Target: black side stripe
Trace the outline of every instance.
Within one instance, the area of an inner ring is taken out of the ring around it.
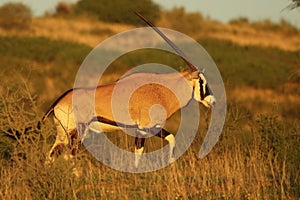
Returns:
[[[138,129],[145,132],[158,136],[162,138],[163,138],[169,135],[170,133],[163,129],[154,127],[149,128],[145,128],[141,129],[137,126],[139,125],[128,125],[111,120],[101,116],[99,116],[92,118],[92,119],[88,124],[88,125],[92,123],[93,122],[99,122],[110,125],[123,128],[131,128]],[[161,131],[163,132],[160,132]]]
[[[138,128],[138,126],[136,125],[128,125],[121,123],[105,118],[101,116],[97,116],[93,118],[92,119],[89,123],[89,124],[96,121],[106,124],[118,127],[125,128]]]

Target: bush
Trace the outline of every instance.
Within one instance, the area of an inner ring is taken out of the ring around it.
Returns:
[[[240,18],[233,19],[229,21],[229,24],[234,25],[248,25],[249,23],[249,22],[248,18],[244,17],[240,17]]]
[[[288,35],[292,35],[300,33],[299,32],[299,30],[294,26],[290,23],[283,19],[281,20],[279,24],[277,23],[275,23],[268,19],[264,20],[251,22],[245,17],[241,17],[239,18],[233,19],[229,21],[229,24],[233,25],[242,26],[244,25],[252,27],[257,30],[266,31],[279,32],[279,31],[284,33]]]
[[[72,13],[73,9],[73,4],[62,2],[60,2],[56,5],[55,10],[55,15],[63,15],[61,16],[70,15]]]
[[[292,2],[285,8],[292,10],[300,7],[300,0],[291,0]]]
[[[0,7],[0,26],[5,29],[28,29],[30,26],[32,18],[32,13],[30,8],[22,3],[7,3]]]
[[[203,18],[201,14],[197,12],[189,13],[186,12],[184,7],[176,7],[171,10],[164,13],[164,18],[168,21],[170,28],[183,32],[187,34],[193,34],[198,33],[202,30],[202,26]]]
[[[100,20],[109,22],[120,23],[125,23],[129,24],[138,25],[144,24],[138,17],[133,14],[133,11],[138,11],[142,14],[148,19],[154,23],[159,19],[160,15],[160,9],[159,5],[155,4],[150,0],[116,0],[112,1],[102,0],[94,1],[96,0],[79,0],[75,7],[76,13],[80,15],[87,15],[91,17],[94,17]]]
[[[300,32],[299,29],[287,21],[283,19],[280,21],[280,25],[279,25],[281,30],[286,34],[288,35],[291,34],[289,35],[298,34]]]

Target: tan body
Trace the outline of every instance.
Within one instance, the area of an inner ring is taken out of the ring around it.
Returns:
[[[54,111],[54,118],[57,128],[57,138],[49,154],[49,159],[51,159],[53,153],[57,147],[65,146],[71,143],[70,139],[72,135],[77,134],[76,123],[86,124],[85,131],[92,130],[99,133],[104,132],[111,132],[122,128],[109,122],[116,122],[127,126],[136,128],[138,132],[137,140],[142,140],[142,145],[138,146],[136,141],[136,153],[141,155],[145,138],[139,137],[148,134],[144,130],[147,128],[162,128],[166,120],[177,111],[188,104],[193,97],[197,100],[196,96],[199,96],[199,83],[198,79],[193,79],[190,72],[184,72],[182,73],[156,74],[154,73],[138,73],[127,76],[114,83],[100,86],[95,89],[83,88],[70,90],[62,95],[52,106],[43,119],[45,120],[49,113]],[[168,141],[170,145],[170,160],[175,144],[175,139],[173,135],[162,129],[162,132],[156,135]],[[83,117],[75,117],[73,97],[75,96],[79,97],[80,107],[78,111]],[[94,121],[94,117],[102,117],[110,123]],[[92,103],[94,103],[95,112],[91,115],[88,107]],[[89,102],[94,97],[91,95],[95,95],[95,102]],[[87,111],[88,115],[83,114]]]
[[[54,113],[55,117],[61,124],[66,132],[70,132],[76,129],[73,107],[73,94],[76,93],[80,96],[89,96],[95,93],[95,116],[100,116],[106,119],[127,125],[137,125],[141,128],[150,128],[156,125],[163,125],[166,119],[189,102],[192,98],[193,82],[187,80],[185,76],[189,76],[188,72],[180,74],[179,73],[169,74],[139,73],[128,76],[118,81],[116,87],[116,83],[98,86],[96,90],[92,89],[76,89],[71,91],[58,101],[54,108]],[[109,132],[118,129],[118,127],[102,124],[101,129],[105,132]],[[138,87],[134,84],[145,82],[145,76],[148,77],[149,84],[144,84]],[[124,101],[124,96],[130,97],[128,102]],[[113,95],[114,89],[118,86],[118,90]],[[128,94],[130,90],[134,93]],[[84,109],[78,112],[85,112]],[[118,103],[112,105],[114,101]],[[85,123],[90,122],[85,120]],[[112,107],[115,106],[114,111]],[[91,119],[84,119],[87,120],[93,120]]]

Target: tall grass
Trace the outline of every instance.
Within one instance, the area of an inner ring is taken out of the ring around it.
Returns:
[[[0,130],[1,138],[5,138],[9,144],[2,142],[0,147],[1,151],[0,168],[1,181],[0,186],[0,199],[121,199],[242,199],[280,199],[299,198],[300,179],[299,174],[300,165],[299,148],[300,128],[297,122],[283,123],[277,120],[276,114],[259,116],[254,120],[241,108],[237,105],[229,105],[229,112],[221,138],[211,153],[205,159],[200,159],[196,156],[203,138],[203,129],[197,136],[188,151],[177,161],[164,169],[149,173],[134,174],[120,172],[103,165],[82,149],[73,159],[65,160],[61,157],[57,158],[55,162],[49,165],[45,165],[45,159],[55,136],[55,131],[52,123],[45,123],[40,131],[35,128],[38,121],[35,99],[31,95],[25,82],[19,85],[19,90],[14,90],[1,97],[0,124]],[[122,133],[111,133],[110,139],[122,146],[133,146],[135,142]],[[147,151],[151,151],[157,147],[153,137],[146,143]],[[74,173],[75,168],[81,173],[78,177]],[[206,122],[202,117],[201,122],[202,128]],[[25,131],[25,127],[33,127],[29,131]]]

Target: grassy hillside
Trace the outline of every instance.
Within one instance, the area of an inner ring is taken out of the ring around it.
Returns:
[[[258,46],[278,48],[289,51],[296,51],[300,49],[299,30],[296,28],[283,21],[279,24],[275,24],[269,21],[255,22],[251,23],[242,19],[237,19],[228,24],[224,24],[203,18],[198,24],[199,30],[194,31],[191,27],[196,26],[192,23],[198,21],[197,18],[188,23],[180,20],[174,16],[167,16],[163,15],[157,26],[174,29],[184,33],[194,38],[211,38],[231,41],[243,46]],[[103,40],[113,34],[125,31],[134,28],[132,25],[107,23],[90,19],[78,18],[42,17],[44,18],[34,18],[30,27],[30,29],[21,31],[11,30],[7,31],[0,28],[0,35],[11,35],[40,36],[55,39],[61,39],[83,43],[93,47],[97,45]]]
[[[211,153],[205,159],[198,159],[197,155],[207,127],[210,115],[205,109],[201,107],[201,119],[198,133],[191,147],[178,161],[163,169],[152,173],[132,174],[119,172],[109,168],[95,160],[82,147],[75,158],[67,161],[60,157],[51,165],[45,165],[45,158],[55,139],[55,128],[50,118],[43,126],[41,130],[24,131],[26,127],[35,127],[43,113],[57,96],[72,86],[77,71],[84,58],[97,43],[112,34],[132,27],[125,25],[109,24],[82,19],[78,21],[50,18],[34,19],[31,30],[21,33],[0,31],[0,73],[2,83],[0,89],[0,199],[154,199],[300,199],[300,159],[299,155],[300,129],[299,123],[300,115],[299,91],[300,79],[300,51],[296,48],[287,50],[266,37],[269,33],[283,38],[285,32],[277,31],[253,32],[251,36],[263,35],[260,40],[272,45],[259,44],[254,42],[242,44],[234,40],[228,41],[218,36],[222,33],[214,30],[227,30],[242,41],[245,36],[238,31],[237,24],[226,25],[210,23],[207,30],[212,31],[217,35],[198,33],[194,36],[206,49],[215,61],[222,75],[226,87],[228,106],[228,112],[221,138]],[[181,60],[171,55],[163,55],[159,52],[150,52],[150,56],[146,56],[142,50],[122,57],[111,65],[106,75],[107,81],[115,79],[131,67],[139,64],[163,60],[170,66],[185,66]],[[119,132],[107,134],[114,143],[130,151],[134,150],[134,139]],[[150,138],[146,143],[146,152],[152,151],[166,144],[157,138]],[[178,114],[167,125],[168,130],[175,132],[178,122]],[[78,178],[73,173],[75,167],[81,173]],[[246,26],[246,30],[253,30],[252,26]],[[290,46],[294,42],[287,42]]]

